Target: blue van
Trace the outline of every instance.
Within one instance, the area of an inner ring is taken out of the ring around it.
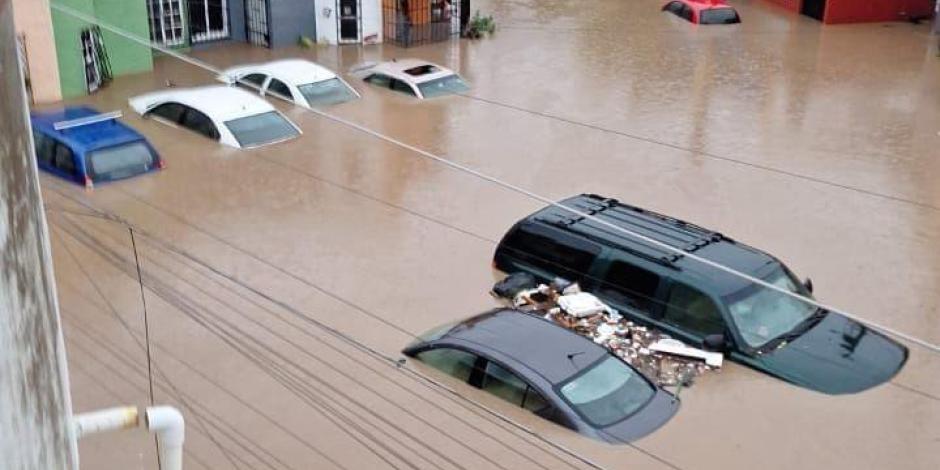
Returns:
[[[138,131],[118,121],[121,112],[101,113],[88,106],[71,106],[56,110],[31,113],[31,121],[38,165],[43,170],[90,188],[96,183],[122,179],[164,168],[164,162],[147,140]]]

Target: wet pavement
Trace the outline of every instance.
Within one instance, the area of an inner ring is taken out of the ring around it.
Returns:
[[[86,101],[103,110],[124,109],[126,121],[147,135],[169,164],[163,172],[86,190],[43,175],[42,182],[49,215],[76,410],[149,402],[145,355],[126,329],[143,334],[141,302],[128,231],[114,222],[76,214],[93,208],[118,215],[140,228],[136,241],[145,278],[157,403],[187,403],[187,468],[560,467],[584,465],[377,360],[323,331],[315,322],[334,328],[394,358],[414,334],[497,305],[489,296],[493,245],[510,225],[541,204],[296,108],[278,104],[305,132],[299,140],[243,152],[132,114],[125,100],[171,80],[179,86],[212,83],[212,75],[163,57],[152,74],[124,77]],[[495,15],[499,30],[494,38],[399,49],[389,46],[267,50],[234,44],[193,53],[218,67],[277,57],[302,56],[342,71],[362,61],[415,55],[460,70],[474,88],[465,96],[421,102],[351,80],[363,98],[327,111],[554,199],[591,191],[699,223],[779,256],[801,276],[812,276],[819,299],[870,320],[940,343],[940,189],[940,62],[928,45],[928,26],[902,23],[826,27],[757,1],[736,2],[743,25],[700,29],[658,12],[658,2],[488,1],[473,6]],[[683,407],[671,422],[633,447],[598,444],[429,371],[458,390],[607,468],[935,468],[940,458],[940,359],[912,345],[909,363],[891,383],[856,395],[828,396],[797,388],[732,363],[682,393]],[[82,440],[85,468],[155,468],[152,442],[139,434]]]

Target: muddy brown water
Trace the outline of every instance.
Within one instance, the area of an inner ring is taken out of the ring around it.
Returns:
[[[86,211],[82,203],[117,214],[189,255],[170,253],[143,235],[137,239],[144,272],[159,403],[187,404],[187,468],[566,467],[571,459],[468,409],[328,335],[308,321],[313,318],[394,357],[414,333],[492,307],[490,262],[494,243],[510,225],[540,204],[302,111],[278,104],[305,132],[299,140],[241,152],[131,114],[126,98],[162,87],[167,78],[180,86],[212,83],[211,75],[162,57],[152,73],[119,78],[102,92],[82,100],[103,109],[124,109],[127,122],[144,132],[168,161],[164,172],[86,190],[43,175],[44,196],[50,210],[56,270],[77,410],[148,402],[145,355],[96,290],[106,297],[128,328],[142,333],[142,315],[127,232],[118,224],[60,211]],[[468,95],[419,102],[351,80],[363,98],[328,111],[552,198],[593,191],[700,223],[775,254],[815,283],[818,298],[866,318],[940,343],[940,193],[935,182],[940,162],[940,63],[928,47],[928,27],[901,23],[826,27],[758,1],[735,2],[745,22],[740,26],[699,28],[660,13],[658,2],[488,1],[474,5],[496,16],[498,35],[478,42],[455,41],[403,50],[388,46],[269,50],[239,45],[217,46],[193,54],[219,67],[277,57],[302,56],[342,71],[361,61],[416,56],[459,69],[474,87]],[[912,346],[911,361],[892,383],[853,396],[827,396],[790,386],[732,363],[682,393],[682,409],[670,423],[632,448],[592,442],[469,388],[435,377],[607,468],[936,468],[940,454],[940,359]],[[156,468],[152,442],[140,433],[83,439],[81,447],[84,468]]]

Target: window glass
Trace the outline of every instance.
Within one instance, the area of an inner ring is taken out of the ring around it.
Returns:
[[[560,390],[562,397],[586,420],[597,427],[605,427],[624,419],[645,405],[655,395],[655,390],[650,383],[640,376],[640,374],[616,357],[607,357],[586,372],[577,376],[562,386]]]
[[[524,399],[523,407],[528,410],[534,412],[545,412],[550,405],[536,390],[528,386]]]
[[[512,373],[492,361],[488,361],[486,367],[482,385],[482,389],[505,400],[518,406],[522,406],[527,386],[524,382]]]
[[[390,84],[390,88],[395,91],[401,92],[412,96],[416,96],[414,91],[411,86],[404,82],[400,80],[396,79],[391,79]]]
[[[35,150],[38,161],[46,165],[52,165],[53,161],[55,146],[55,141],[52,139],[34,130],[33,133]]]
[[[356,93],[347,85],[338,78],[335,78],[327,80],[298,86],[299,91],[303,95],[310,106],[319,105],[328,105],[342,103],[357,98]]]
[[[391,78],[385,75],[381,74],[373,74],[365,78],[365,81],[378,86],[383,87],[389,87],[390,85]]]
[[[418,354],[417,359],[445,373],[465,382],[469,379],[478,356],[459,350],[448,348],[439,348],[426,351]]]
[[[269,83],[267,90],[267,92],[286,99],[292,99],[292,95],[289,88],[286,84],[279,80],[272,78]]]
[[[718,309],[712,300],[706,295],[697,290],[682,284],[676,283],[671,288],[665,311],[664,320],[690,333],[700,336],[705,336],[713,334],[721,334],[725,331],[724,322]]]
[[[450,94],[462,93],[471,89],[458,75],[451,75],[419,84],[418,86],[424,98],[430,98]]]
[[[172,123],[179,123],[180,120],[186,108],[182,105],[178,103],[166,103],[158,106],[151,110],[148,114],[160,117],[167,120]]]
[[[276,111],[269,112],[226,121],[225,124],[242,147],[250,147],[284,140],[299,135],[298,130],[288,121]]]
[[[212,139],[217,140],[219,136],[217,129],[209,117],[195,109],[189,108],[185,114],[181,123],[183,126]]]
[[[679,14],[681,12],[683,4],[678,1],[674,1],[670,3],[663,9],[675,14]]]
[[[88,174],[95,181],[113,180],[123,178],[150,171],[155,166],[156,158],[148,146],[141,142],[134,142],[91,152],[88,162]]]
[[[717,9],[711,9],[705,10],[700,13],[700,17],[699,24],[733,24],[740,23],[740,20],[735,10],[731,8],[721,8]]]
[[[60,170],[69,174],[74,175],[78,173],[75,165],[73,152],[66,146],[58,142],[55,149],[54,166]]]
[[[555,275],[562,276],[575,281],[585,276],[594,260],[601,250],[599,246],[551,228],[536,224],[525,224],[515,231],[504,244],[507,249],[507,254],[525,263],[537,268],[543,269]]]
[[[751,284],[737,292],[723,298],[729,310],[732,320],[746,343],[752,347],[759,347],[784,334],[789,332],[811,317],[816,310],[814,306],[778,292],[756,284]],[[810,295],[782,266],[778,266],[765,280],[774,285],[803,296]]]
[[[239,82],[243,84],[249,84],[248,88],[254,89],[259,92],[267,77],[266,75],[258,73],[254,74],[249,74],[242,77]]]
[[[680,16],[685,19],[689,21],[693,21],[693,10],[689,6],[684,4],[680,13]]]
[[[613,302],[643,310],[649,310],[653,305],[660,280],[659,276],[642,268],[620,261],[613,261],[610,266],[604,278],[604,282],[598,287],[598,292],[607,297]]]

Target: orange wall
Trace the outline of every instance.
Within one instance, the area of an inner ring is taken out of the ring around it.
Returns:
[[[25,36],[25,45],[30,75],[33,100],[38,103],[43,103],[59,101],[62,97],[60,88],[58,64],[53,33],[49,0],[12,0],[14,19],[17,36]]]

